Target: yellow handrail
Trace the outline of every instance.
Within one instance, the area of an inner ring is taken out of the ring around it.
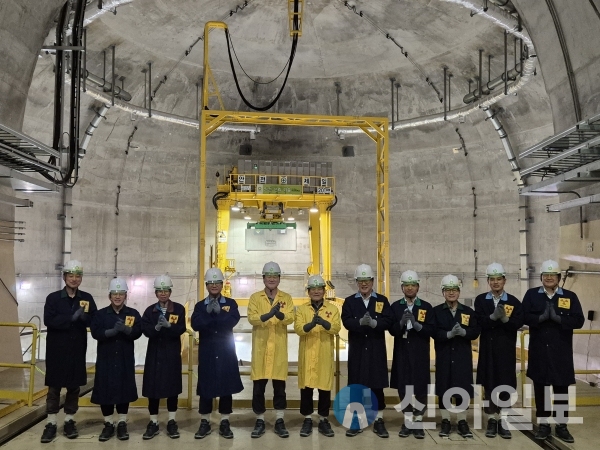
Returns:
[[[528,361],[528,348],[525,347],[525,337],[530,334],[528,329],[520,331],[520,369],[521,391],[520,393],[521,399],[524,399],[524,387],[526,383],[526,364]],[[585,335],[600,334],[600,330],[573,330],[573,334],[581,334]],[[596,370],[581,369],[574,370],[574,374],[600,374],[600,369]]]
[[[0,367],[13,368],[29,368],[30,373],[28,390],[26,395],[22,395],[17,391],[4,391],[0,390],[0,397],[13,398],[20,400],[27,400],[27,406],[31,407],[33,403],[34,383],[36,360],[35,358],[38,334],[38,329],[36,325],[32,323],[18,323],[0,322],[0,327],[9,327],[32,328],[31,360],[29,364],[25,363],[6,363],[0,362]]]

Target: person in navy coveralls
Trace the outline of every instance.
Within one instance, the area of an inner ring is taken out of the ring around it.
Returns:
[[[441,286],[445,302],[433,308],[436,329],[434,335],[436,360],[435,387],[442,419],[441,428],[439,433],[440,437],[448,437],[451,433],[450,411],[451,403],[453,398],[457,406],[464,403],[468,406],[473,394],[473,370],[471,341],[476,340],[480,333],[480,329],[473,309],[459,302],[460,286],[458,278],[453,275],[446,275],[442,280]],[[466,420],[466,409],[457,414],[457,431],[459,435],[465,438],[473,437]],[[449,390],[462,390],[462,395],[455,394],[445,399],[444,397]]]
[[[88,293],[78,289],[82,281],[83,269],[81,262],[74,260],[69,260],[62,269],[65,288],[48,295],[44,306],[44,323],[47,329],[46,348],[46,368],[45,385],[49,387],[46,401],[47,423],[41,439],[42,444],[52,442],[57,434],[57,414],[60,408],[60,394],[62,387],[66,388],[66,396],[64,406],[65,415],[63,433],[69,440],[79,437],[73,415],[77,412],[80,387],[87,383],[86,365],[87,329],[97,309],[94,298]]]
[[[480,339],[476,383],[483,387],[485,400],[489,404],[483,408],[489,417],[485,437],[493,438],[498,434],[505,439],[510,439],[511,435],[507,423],[507,414],[511,391],[516,393],[517,382],[516,375],[516,350],[517,331],[523,324],[523,312],[521,302],[515,297],[505,292],[504,287],[506,282],[505,271],[502,265],[498,263],[492,263],[486,268],[487,279],[490,289],[488,293],[478,295],[475,300],[474,307],[478,322],[482,329]],[[492,395],[493,390],[502,387],[507,387],[497,394]],[[502,410],[498,403],[503,403],[507,406]]]
[[[430,382],[430,338],[435,329],[432,305],[418,296],[420,280],[418,274],[410,269],[401,274],[401,287],[405,297],[391,304],[391,308],[394,318],[393,323],[389,330],[394,337],[394,347],[390,386],[397,389],[401,403],[405,405],[402,410],[405,416],[405,420],[399,433],[399,437],[407,437],[412,433],[416,439],[425,439],[425,434],[422,424],[422,420],[426,410],[428,389]],[[415,402],[411,401],[414,394]]]
[[[142,330],[148,341],[144,369],[142,395],[148,398],[148,409],[150,416],[150,421],[143,436],[145,440],[151,439],[159,433],[158,415],[160,399],[166,398],[168,417],[166,430],[169,437],[175,439],[180,437],[176,420],[176,414],[178,407],[178,397],[182,390],[181,336],[186,330],[186,322],[185,309],[181,304],[174,302],[170,299],[173,285],[171,278],[167,275],[160,275],[154,279],[155,295],[159,301],[147,307],[142,317]]]
[[[355,271],[355,277],[358,289],[357,293],[346,298],[343,304],[341,317],[343,325],[348,331],[348,385],[359,384],[368,387],[376,395],[378,411],[377,417],[373,424],[373,430],[381,439],[390,437],[383,422],[383,411],[385,407],[384,388],[389,386],[385,337],[385,331],[391,326],[393,319],[388,299],[382,294],[377,293],[373,290],[374,276],[373,269],[369,265],[363,264],[357,267]],[[346,432],[346,436],[353,437],[363,430],[353,424]]]
[[[553,410],[556,423],[555,431],[556,437],[571,444],[574,440],[567,427],[568,407],[568,386],[575,383],[573,355],[573,330],[582,328],[585,320],[579,299],[574,292],[558,287],[562,275],[557,261],[549,260],[542,263],[541,276],[542,286],[530,289],[526,292],[523,301],[523,308],[525,316],[525,324],[529,326],[530,335],[528,357],[527,375],[533,382],[536,407],[536,415],[539,425],[534,438],[544,440],[551,434],[550,419]],[[553,409],[550,401],[550,386],[555,396]]]
[[[113,421],[115,406],[118,415],[117,432],[117,437],[120,441],[129,439],[127,427],[127,415],[130,403],[138,399],[137,388],[135,378],[135,361],[134,342],[142,335],[141,318],[138,311],[126,305],[128,287],[126,281],[121,278],[113,278],[109,286],[109,295],[110,305],[99,310],[92,319],[91,330],[92,337],[97,340],[97,356],[93,391],[90,402],[100,405],[104,420],[104,427],[99,437],[99,441],[108,441],[115,433],[115,427]]]
[[[200,426],[195,435],[195,439],[202,439],[211,433],[210,417],[213,406],[213,399],[219,398],[219,411],[221,418],[219,429],[219,434],[227,439],[233,438],[229,418],[232,411],[232,395],[241,392],[243,387],[240,375],[234,340],[233,329],[240,320],[238,306],[235,300],[221,295],[224,279],[223,273],[217,268],[210,268],[205,275],[205,283],[209,294],[204,300],[197,303],[194,309],[191,322],[192,328],[199,333],[198,368],[198,376],[197,393],[200,397],[199,402],[199,412],[201,416]]]

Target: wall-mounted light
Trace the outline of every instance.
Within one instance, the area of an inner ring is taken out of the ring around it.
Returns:
[[[247,285],[248,283],[248,282],[247,278],[240,278],[239,280],[239,284],[242,285]]]
[[[29,290],[31,287],[31,283],[29,282],[21,282],[20,287],[21,290]]]
[[[304,215],[304,211],[303,209],[299,209],[298,211],[298,215],[300,216]]]
[[[135,279],[134,284],[134,286],[143,286],[144,284],[144,280],[142,279]]]

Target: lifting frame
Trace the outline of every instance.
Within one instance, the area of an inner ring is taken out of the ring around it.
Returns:
[[[219,127],[226,123],[299,126],[318,126],[340,128],[346,127],[359,128],[376,143],[376,169],[377,215],[376,221],[377,231],[377,275],[376,290],[389,298],[390,284],[388,280],[390,267],[389,252],[389,195],[388,191],[389,179],[388,155],[389,151],[389,130],[387,117],[336,116],[287,114],[256,112],[225,111],[218,89],[209,65],[209,34],[212,28],[226,29],[227,25],[222,22],[206,22],[204,34],[204,65],[202,97],[199,125],[200,137],[199,148],[200,156],[199,187],[199,232],[197,301],[200,301],[204,289],[203,276],[206,270],[205,264],[206,246],[206,157],[207,137]],[[326,204],[321,201],[316,203],[322,218],[321,235],[323,258],[323,275],[326,280],[330,279],[331,271],[331,258],[329,233],[331,224],[330,211],[326,211]],[[315,201],[312,194],[300,195],[297,201],[311,204]],[[209,101],[212,96],[217,98],[221,110],[209,110]],[[313,274],[321,272],[311,247],[312,260],[310,271],[314,270]],[[256,193],[246,193],[254,198]],[[226,254],[218,257],[225,259]],[[318,241],[310,246],[317,245]]]

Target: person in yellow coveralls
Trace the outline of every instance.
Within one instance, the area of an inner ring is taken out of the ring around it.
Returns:
[[[287,326],[294,321],[294,308],[292,299],[290,295],[278,289],[281,272],[280,266],[272,261],[265,264],[262,272],[265,289],[255,293],[250,297],[247,312],[249,323],[253,326],[252,341],[251,377],[253,384],[252,408],[257,418],[251,437],[258,438],[264,434],[265,430],[264,414],[266,410],[265,403],[265,387],[271,378],[274,392],[273,403],[276,412],[276,419],[273,431],[280,437],[285,438],[290,437],[284,422],[284,412],[287,407],[285,385],[288,373]]]
[[[331,302],[324,300],[326,282],[320,275],[313,275],[308,278],[307,289],[311,301],[296,308],[294,327],[296,332],[300,337],[300,343],[298,357],[298,386],[301,391],[300,412],[305,418],[299,436],[306,437],[312,434],[313,423],[311,416],[314,412],[313,397],[314,388],[318,388],[318,412],[319,418],[318,431],[326,437],[333,437],[334,433],[328,420],[331,403],[331,390],[333,385],[334,363],[334,336],[340,331],[341,323],[338,307]]]

